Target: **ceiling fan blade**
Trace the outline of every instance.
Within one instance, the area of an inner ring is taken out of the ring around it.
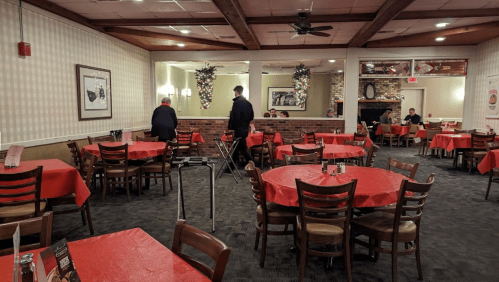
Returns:
[[[319,31],[321,31],[330,30],[334,28],[331,26],[317,26],[319,27],[314,27],[312,28],[312,32]]]
[[[293,39],[300,36],[298,33],[296,34],[295,34],[289,39]]]
[[[288,24],[289,26],[296,30],[300,30],[301,28],[298,26],[294,24]]]
[[[330,34],[321,32],[309,32],[309,34],[322,37],[327,37],[331,36]]]

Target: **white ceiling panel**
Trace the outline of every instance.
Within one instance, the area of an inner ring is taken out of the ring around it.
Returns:
[[[312,13],[315,9],[326,8],[352,8],[354,4],[357,1],[343,0],[313,0],[313,8]],[[310,6],[310,2],[308,5]]]
[[[449,2],[451,0],[416,0],[412,3],[415,5],[426,5],[441,4],[445,4]]]
[[[355,3],[354,7],[380,7],[384,4],[385,0],[356,0]]]
[[[319,9],[313,8],[312,14],[315,15],[322,15],[341,14],[347,14],[350,12],[350,8],[331,8]]]
[[[84,3],[80,2],[78,3],[66,2],[62,2],[57,5],[79,14],[105,13],[116,13],[123,12],[121,13],[134,12],[142,12],[145,11],[137,7],[134,3],[128,2],[88,2]]]
[[[279,45],[303,45],[305,41],[305,36],[299,36],[299,37],[292,39],[291,39],[288,37],[278,37],[278,41]]]
[[[351,9],[351,13],[355,13],[353,14],[360,13],[374,13],[378,11],[379,7],[355,7]]]
[[[489,0],[451,0],[440,9],[478,9],[483,7],[489,3],[490,2],[492,2]]]
[[[499,8],[499,1],[490,1],[487,5],[482,8]]]
[[[361,29],[365,24],[365,22],[343,22],[345,23],[341,23],[341,29]]]
[[[178,5],[174,2],[159,2],[149,1],[145,1],[143,2],[135,2],[137,6],[138,6],[147,11],[154,12],[182,12],[185,10],[180,6]],[[117,3],[115,2],[109,2],[112,3]]]
[[[369,41],[380,40],[389,38],[394,37],[400,35],[399,33],[387,33],[385,34],[381,33],[377,33],[379,34],[375,34]]]
[[[327,37],[322,37],[310,35],[307,35],[305,38],[305,44],[311,44],[309,45],[320,44],[329,44],[332,40],[333,36]]]
[[[211,12],[220,13],[220,11],[214,3],[210,2],[179,2],[178,5],[182,7],[185,11],[190,12]]]
[[[441,22],[449,22],[450,24],[445,29],[455,28],[457,27],[478,24],[486,22],[496,21],[499,20],[499,17],[487,17],[483,18],[478,18],[446,19],[428,19],[422,20],[402,33],[402,35],[414,34],[417,33],[430,32],[440,30],[443,28],[436,28],[434,24]]]
[[[273,11],[286,10],[306,9],[308,10],[310,8],[312,0],[299,0],[287,1],[269,0],[270,9]],[[314,2],[314,7],[319,8],[325,8],[327,7],[322,7],[316,6],[316,2],[320,2],[317,0],[315,1]],[[256,0],[256,2],[260,2],[262,0]]]
[[[337,35],[335,36],[334,36],[331,42],[331,44],[345,44],[349,42],[352,38],[354,36],[342,35]]]
[[[386,24],[381,30],[388,30],[402,28],[407,28],[412,27],[418,24],[422,20],[394,20],[396,21],[391,21]]]
[[[403,11],[420,11],[433,10],[437,10],[443,6],[444,4],[442,3],[422,5],[417,5],[414,3],[410,5]]]
[[[278,41],[277,37],[269,38],[271,37],[258,37],[259,41],[261,45],[278,45]]]

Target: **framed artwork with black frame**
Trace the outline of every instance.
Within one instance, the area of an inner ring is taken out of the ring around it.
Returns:
[[[295,97],[296,94],[293,87],[268,87],[267,111],[274,108],[278,111],[306,111],[306,102],[303,107],[295,105],[296,100]]]
[[[108,119],[112,118],[112,107],[111,84],[111,71],[109,70],[92,67],[78,64],[76,67],[77,89],[78,111],[79,121],[86,120]]]

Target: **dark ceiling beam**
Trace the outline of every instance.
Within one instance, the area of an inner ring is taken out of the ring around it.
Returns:
[[[213,2],[223,14],[225,18],[236,32],[239,36],[248,49],[253,50],[260,50],[260,45],[259,40],[252,29],[246,21],[246,17],[240,4],[238,0],[213,0]]]
[[[322,15],[309,15],[305,21],[307,22],[314,23],[342,22],[354,22],[371,21],[375,19],[376,15],[375,13],[366,13],[364,14],[344,14]],[[277,16],[275,17],[249,17],[245,19],[248,24],[285,24],[299,22],[301,21],[298,16]]]
[[[261,45],[261,50],[278,50],[297,49],[327,49],[342,48],[346,48],[349,46],[346,44],[319,44],[315,45]]]
[[[415,0],[386,0],[384,4],[379,9],[374,20],[365,24],[350,41],[349,44],[348,42],[349,47],[361,47],[373,36],[390,21]]]
[[[488,17],[495,16],[499,15],[499,8],[492,8],[490,9],[471,9],[449,10],[421,11],[408,11],[402,12],[395,17],[394,20],[422,19],[456,18],[477,17]]]
[[[429,32],[414,34],[407,35],[403,36],[398,36],[391,38],[367,42],[366,47],[370,48],[393,47],[404,46],[406,42],[420,42],[424,47],[427,40],[432,40],[433,43],[436,37],[443,37],[457,35],[464,35],[468,33],[483,31],[487,31],[487,30],[491,32],[499,29],[499,21],[467,26]],[[445,45],[445,42],[442,42],[441,45]]]
[[[108,27],[119,26],[187,26],[210,25],[230,25],[224,18],[162,18],[157,18],[155,19],[111,19],[95,20],[91,20],[91,23],[96,26],[104,26]]]
[[[88,27],[99,31],[104,33],[104,28],[95,26],[91,23],[89,19],[71,11],[64,8],[54,3],[44,0],[23,0],[23,2],[27,3],[55,14],[73,21]]]
[[[139,36],[159,39],[170,40],[186,43],[191,43],[222,47],[234,49],[243,49],[244,46],[239,44],[230,43],[218,41],[188,37],[160,33],[152,32],[141,30],[131,29],[116,27],[109,27],[104,29],[108,33],[123,34]]]

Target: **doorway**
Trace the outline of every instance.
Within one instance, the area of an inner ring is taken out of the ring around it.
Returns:
[[[404,97],[401,104],[401,117],[402,121],[405,117],[405,116],[409,114],[409,110],[410,108],[414,108],[417,114],[421,116],[422,120],[424,116],[424,89],[418,88],[420,89],[402,89],[401,93]]]

